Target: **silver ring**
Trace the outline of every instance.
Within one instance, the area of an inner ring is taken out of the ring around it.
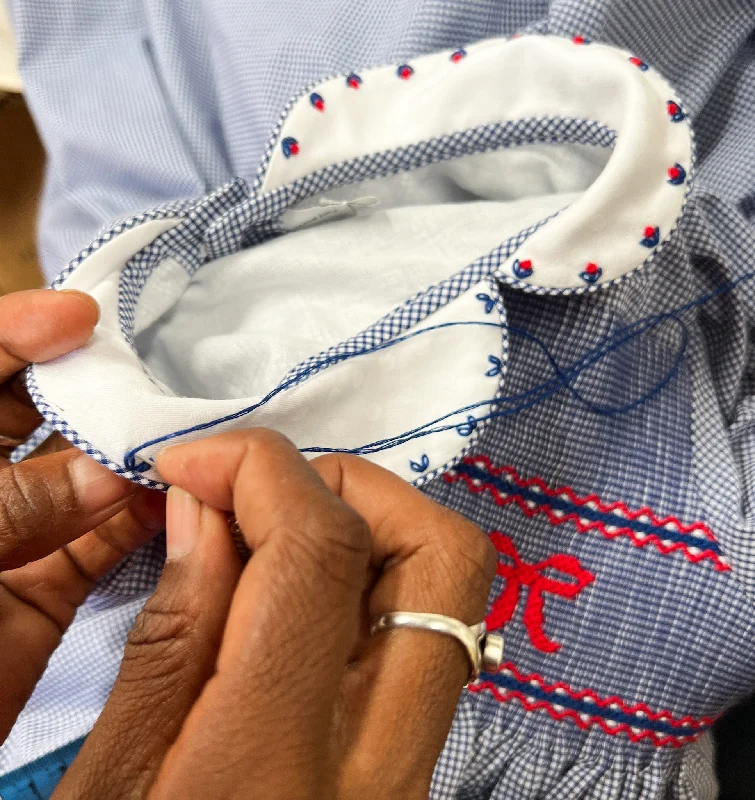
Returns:
[[[410,612],[393,612],[379,617],[370,629],[372,634],[394,628],[411,628],[431,631],[455,638],[464,648],[470,663],[470,674],[467,682],[476,680],[481,671],[497,671],[502,664],[504,644],[503,636],[488,632],[484,621],[469,627],[459,620],[452,617],[437,614]]]

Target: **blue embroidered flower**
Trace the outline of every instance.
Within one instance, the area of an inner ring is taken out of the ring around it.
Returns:
[[[320,94],[316,93],[311,93],[309,98],[312,106],[317,110],[324,113],[325,107],[325,102],[323,98]]]
[[[426,471],[429,466],[429,458],[427,454],[423,454],[418,462],[410,460],[410,466],[411,470],[417,473],[421,473]]]
[[[488,295],[484,293],[480,293],[476,295],[476,299],[482,301],[485,305],[484,313],[488,314],[492,311],[495,306],[495,300]]]
[[[470,415],[467,419],[466,423],[462,423],[456,427],[456,430],[459,435],[466,437],[470,435],[477,427],[478,420],[474,417]]]
[[[671,100],[669,100],[666,105],[668,114],[672,122],[679,122],[684,120],[687,116],[678,103]]]
[[[668,178],[668,183],[675,185],[681,185],[685,182],[687,174],[685,170],[680,163],[676,163],[667,170]]]
[[[453,63],[457,63],[466,57],[467,53],[463,48],[459,48],[450,55],[450,59]]]
[[[350,88],[355,89],[359,89],[363,81],[359,75],[355,73],[350,73],[346,78],[346,85]]]
[[[406,64],[401,64],[397,69],[397,76],[404,80],[408,80],[414,73],[414,69],[410,65]]]
[[[300,149],[298,141],[293,137],[285,137],[281,143],[282,152],[287,159],[291,157],[299,154]]]
[[[530,259],[520,261],[519,259],[515,259],[512,264],[512,270],[515,276],[520,279],[529,278],[533,272],[533,265]]]
[[[503,369],[503,365],[501,359],[493,355],[489,355],[488,360],[492,367],[484,374],[489,377],[494,377],[498,375],[502,374]]]
[[[630,63],[631,63],[637,67],[643,72],[648,70],[649,65],[641,59],[635,56],[629,58]]]
[[[644,235],[640,242],[641,245],[649,248],[653,248],[657,246],[660,240],[660,232],[659,227],[648,226],[644,230]]]
[[[596,264],[591,262],[586,265],[584,270],[580,273],[580,277],[588,284],[595,284],[601,277],[604,271]]]

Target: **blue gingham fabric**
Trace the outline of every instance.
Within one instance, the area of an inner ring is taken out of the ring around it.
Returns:
[[[751,227],[755,209],[755,5],[744,0],[514,0],[425,0],[267,4],[222,0],[200,2],[129,0],[107,8],[91,0],[44,5],[41,0],[11,0],[27,96],[51,155],[39,238],[45,269],[53,276],[103,228],[149,208],[205,194],[238,176],[252,186],[269,137],[290,96],[320,77],[526,29],[599,40],[625,47],[655,66],[677,88],[692,121],[697,141],[697,172],[684,218],[651,268],[595,296],[549,297],[502,288],[510,324],[539,337],[564,367],[625,326],[654,314],[677,314],[590,363],[575,382],[584,403],[564,389],[542,402],[489,424],[460,468],[426,485],[429,495],[472,518],[486,531],[504,533],[522,564],[534,568],[561,554],[593,577],[573,598],[544,590],[540,629],[558,649],[546,651],[534,644],[532,617],[524,618],[537,579],[569,582],[551,566],[519,573],[518,600],[506,628],[506,672],[484,676],[464,694],[434,777],[432,798],[623,798],[701,800],[716,797],[710,722],[755,686],[755,533],[755,402],[755,362],[748,342],[755,315],[755,235]],[[81,611],[0,755],[0,771],[8,771],[86,733],[106,696],[129,624],[159,576],[163,552],[159,541],[132,557],[103,581]],[[512,335],[506,395],[525,395],[551,375],[533,341]],[[662,389],[628,413],[596,414],[594,407],[619,407],[648,392],[671,366],[683,346],[682,363]],[[492,610],[513,580],[498,577],[491,593]],[[696,306],[693,301],[738,278],[736,287]]]

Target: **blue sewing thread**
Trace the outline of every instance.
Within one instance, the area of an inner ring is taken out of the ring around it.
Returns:
[[[346,452],[362,455],[366,455],[396,446],[416,438],[453,429],[459,430],[458,423],[432,428],[428,427],[463,412],[484,406],[498,407],[514,400],[522,401],[511,408],[492,412],[482,417],[472,418],[479,422],[512,415],[537,405],[565,387],[575,399],[594,413],[611,416],[630,412],[655,396],[674,378],[682,362],[687,343],[686,329],[681,321],[676,319],[682,328],[682,342],[673,366],[663,378],[644,395],[631,402],[619,407],[599,407],[587,400],[570,382],[571,375],[576,377],[587,368],[608,353],[617,349],[623,344],[659,323],[658,319],[650,322],[639,332],[630,332],[603,348],[602,352],[591,351],[565,373],[560,368],[544,344],[532,334],[517,328],[509,328],[510,332],[533,341],[542,349],[558,376],[556,380],[552,380],[517,395],[491,400],[485,400],[451,412],[404,434],[364,445],[358,448],[346,449],[313,447],[301,449],[301,452]],[[674,314],[668,314],[662,319],[675,319]],[[633,323],[632,328],[640,323]]]
[[[454,411],[402,434],[354,448],[332,448],[318,447],[302,448],[301,452],[323,453],[344,452],[365,455],[394,447],[416,438],[453,429],[467,428],[471,419],[477,423],[499,417],[510,416],[541,403],[565,387],[575,400],[593,413],[611,416],[628,413],[652,399],[674,379],[681,365],[688,342],[687,330],[679,314],[705,304],[711,300],[734,289],[740,284],[755,277],[755,270],[716,288],[708,293],[669,312],[652,316],[630,323],[607,337],[564,371],[551,353],[546,344],[533,334],[514,326],[508,326],[509,333],[527,339],[540,348],[554,372],[555,377],[517,395],[482,401]],[[598,406],[590,401],[572,384],[579,375],[602,358],[627,343],[666,321],[674,323],[680,328],[680,346],[673,364],[666,374],[648,391],[634,400],[621,406]],[[124,457],[124,467],[140,472],[149,469],[151,465],[146,463],[137,464],[135,458],[140,451],[153,445],[237,419],[259,408],[281,392],[289,388],[322,367],[381,350],[412,338],[435,330],[463,325],[478,325],[505,328],[501,323],[478,321],[445,323],[425,328],[365,350],[324,357],[273,390],[258,403],[222,418],[168,434],[146,442],[127,452]],[[454,416],[484,406],[499,407],[514,402],[514,406],[479,417],[468,417],[467,423],[431,427]]]
[[[617,331],[564,372],[547,347],[539,338],[520,328],[508,326],[509,332],[531,341],[541,349],[557,377],[514,397],[482,401],[457,410],[403,434],[356,448],[303,448],[300,452],[345,452],[357,454],[366,454],[396,446],[419,436],[454,429],[462,436],[470,435],[480,421],[516,413],[544,401],[562,388],[567,388],[576,401],[598,414],[612,414],[625,413],[646,402],[672,380],[681,363],[686,345],[686,329],[673,312],[633,323]],[[571,384],[578,375],[598,360],[637,336],[668,319],[676,320],[682,328],[683,340],[674,367],[651,391],[626,406],[602,408],[590,402]],[[412,338],[439,329],[461,326],[476,325],[504,328],[504,324],[484,321],[465,321],[444,323],[418,330],[374,347],[352,353],[343,353],[323,358],[277,387],[257,403],[232,414],[151,440],[129,451],[124,458],[124,467],[142,472],[152,466],[144,462],[137,465],[134,457],[141,449],[190,433],[201,431],[241,417],[263,406],[276,396],[324,366],[385,349]],[[435,428],[427,428],[450,417],[484,406],[500,405],[520,398],[524,401],[515,407],[481,417],[468,417],[466,423],[457,423]]]

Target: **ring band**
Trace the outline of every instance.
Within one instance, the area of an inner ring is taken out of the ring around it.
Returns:
[[[469,659],[470,671],[468,682],[476,680],[481,671],[497,671],[503,660],[503,636],[488,632],[484,621],[469,627],[459,620],[452,617],[437,614],[410,612],[394,612],[378,617],[371,630],[372,634],[394,628],[411,628],[431,631],[455,638],[463,647]]]

